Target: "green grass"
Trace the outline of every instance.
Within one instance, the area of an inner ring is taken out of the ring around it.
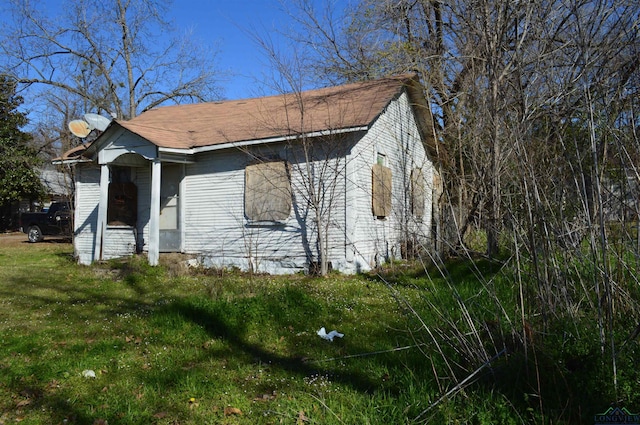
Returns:
[[[140,257],[88,267],[75,265],[69,244],[41,243],[0,248],[0,423],[53,424],[71,423],[150,424],[412,424],[415,418],[479,365],[476,359],[459,354],[465,341],[455,339],[456,331],[466,333],[469,325],[462,314],[464,307],[474,314],[474,324],[492,324],[477,330],[478,344],[492,356],[510,341],[506,336],[499,345],[496,332],[504,327],[504,318],[496,316],[496,304],[487,293],[493,291],[516,317],[515,298],[510,281],[499,278],[499,268],[488,262],[450,264],[448,281],[410,268],[380,276],[330,276],[326,278],[250,276],[239,273],[175,272],[172,264],[151,269]],[[467,386],[419,418],[435,423],[542,423],[570,392],[563,386],[541,410],[531,388],[532,359],[525,360],[517,350],[501,356]],[[548,380],[567,378],[566,368],[544,357],[542,348],[537,363],[548,363],[557,374],[549,374]],[[315,334],[321,326],[343,332],[345,337],[328,343]],[[557,412],[552,423],[572,423],[571,418],[589,417],[590,412]],[[572,355],[582,354],[592,362],[593,345],[582,346],[576,342]],[[594,374],[595,384],[575,378],[571,385],[600,385],[601,374]],[[440,353],[424,329],[425,323],[442,345]],[[84,370],[94,370],[96,379],[83,377]],[[591,409],[607,408],[607,400]],[[418,346],[413,348],[392,351],[397,347]],[[422,326],[412,309],[424,322]]]
[[[408,342],[402,311],[383,286],[355,277],[332,276],[327,279],[310,279],[303,276],[281,277],[252,277],[236,273],[217,278],[205,273],[175,276],[164,268],[149,268],[141,258],[91,267],[79,267],[72,262],[69,245],[40,244],[0,250],[0,329],[0,405],[3,423],[90,423],[103,419],[111,423],[281,423],[306,418],[309,423],[378,423],[403,421],[414,402],[408,399],[398,406],[408,366],[419,370],[417,353],[383,354],[351,360],[342,357],[373,351],[383,351]],[[322,326],[344,332],[346,337],[330,343],[319,338],[315,332]],[[89,379],[82,376],[83,370],[94,370],[97,378]]]

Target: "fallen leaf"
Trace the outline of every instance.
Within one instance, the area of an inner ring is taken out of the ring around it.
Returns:
[[[298,425],[303,425],[304,423],[309,421],[309,418],[305,416],[304,410],[303,412],[302,410],[298,413],[297,424]]]
[[[21,407],[27,406],[27,405],[31,404],[32,400],[30,399],[25,399],[23,400],[22,400],[16,404],[16,407],[20,408]]]
[[[159,412],[155,414],[152,416],[159,419],[161,419],[167,416],[169,414],[166,412]]]
[[[242,411],[240,409],[228,406],[224,408],[224,414],[225,416],[236,415],[242,415]]]

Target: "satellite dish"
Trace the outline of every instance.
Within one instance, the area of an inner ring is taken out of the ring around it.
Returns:
[[[71,120],[68,125],[70,131],[76,136],[80,138],[84,138],[88,136],[92,129],[90,127],[88,123],[83,120]]]
[[[88,113],[84,115],[84,119],[88,124],[90,128],[99,130],[100,131],[105,131],[111,121],[110,119],[98,114]]]

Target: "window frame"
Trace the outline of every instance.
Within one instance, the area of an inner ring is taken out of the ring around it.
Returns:
[[[371,167],[372,179],[372,212],[373,216],[380,220],[384,220],[391,215],[392,207],[392,191],[393,187],[392,170],[387,166],[376,163]]]
[[[131,167],[114,166],[110,166],[110,180],[108,188],[107,201],[107,218],[106,225],[109,227],[120,227],[133,228],[137,226],[138,216],[138,189],[133,180],[132,175],[133,171]]]
[[[285,159],[273,159],[253,162],[245,166],[244,187],[244,216],[247,225],[282,224],[290,218],[293,205],[293,196],[291,180],[290,165]],[[280,191],[281,196],[273,196]],[[274,207],[265,209],[265,205]]]

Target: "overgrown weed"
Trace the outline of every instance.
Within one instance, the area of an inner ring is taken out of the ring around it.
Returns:
[[[573,423],[587,420],[608,405],[615,392],[610,380],[609,363],[603,360],[593,309],[553,316],[544,324],[541,316],[529,311],[522,317],[516,269],[506,261],[455,259],[429,269],[397,263],[375,275],[315,277],[303,276],[251,276],[231,271],[211,273],[195,269],[179,275],[163,266],[152,268],[140,257],[85,267],[69,264],[64,255],[29,245],[23,249],[1,252],[10,264],[29,264],[24,267],[0,266],[4,282],[1,307],[0,400],[4,421],[90,423],[102,419],[116,423],[274,423],[307,418],[309,423],[533,423]],[[631,407],[640,402],[637,390],[640,377],[634,366],[639,352],[634,323],[624,322],[622,314],[616,331],[619,384],[617,395]],[[315,334],[323,326],[346,334],[331,343]],[[95,370],[95,381],[82,377],[83,370]]]

